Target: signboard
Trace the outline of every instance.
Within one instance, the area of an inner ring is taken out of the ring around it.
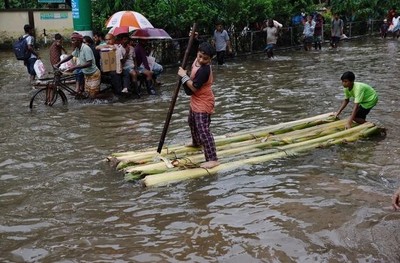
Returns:
[[[79,0],[71,0],[72,16],[73,19],[78,19],[80,18],[79,9]]]
[[[38,3],[60,3],[64,4],[65,2],[65,0],[38,0]]]
[[[67,19],[68,17],[68,13],[66,12],[41,12],[40,15],[40,19],[43,20],[63,19]]]

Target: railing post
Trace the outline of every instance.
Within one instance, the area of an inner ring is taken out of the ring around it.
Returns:
[[[374,20],[371,19],[371,26],[370,35],[373,35],[374,29]]]
[[[253,33],[254,35],[253,31],[250,31],[251,35],[250,40],[250,52],[253,53]]]
[[[292,31],[293,27],[289,27],[290,31],[291,46],[294,46],[293,33],[293,29]]]
[[[349,29],[349,38],[353,37],[352,36],[352,22],[350,22]]]
[[[325,29],[324,24],[322,24],[322,28],[321,33],[322,34],[321,37],[321,43],[324,43],[324,27]]]

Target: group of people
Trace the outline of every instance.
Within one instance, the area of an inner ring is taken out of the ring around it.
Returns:
[[[303,25],[302,39],[304,50],[308,51],[312,49],[313,45],[315,50],[321,50],[322,46],[323,36],[324,18],[319,12],[315,16],[309,15],[304,17],[302,21]],[[264,26],[262,30],[266,33],[266,45],[264,50],[267,54],[267,57],[270,58],[275,57],[273,52],[276,46],[279,35],[283,25],[275,20],[271,19],[264,20]],[[335,14],[332,20],[331,27],[331,39],[330,44],[332,48],[337,48],[340,40],[343,35],[344,22],[340,18],[338,14]]]
[[[101,82],[107,77],[109,77],[114,93],[118,94],[127,93],[133,93],[140,97],[140,83],[144,83],[148,94],[152,95],[156,95],[155,85],[158,83],[157,78],[163,70],[163,67],[155,61],[154,57],[151,56],[151,50],[147,40],[140,39],[136,44],[130,39],[128,33],[120,34],[116,36],[110,33],[104,35],[100,33],[95,33],[93,39],[89,36],[83,36],[75,31],[70,38],[73,50],[71,54],[67,55],[62,58],[63,53],[68,54],[62,44],[63,38],[59,33],[55,34],[54,41],[50,47],[49,52],[50,62],[52,66],[59,67],[66,62],[73,61],[65,71],[74,73],[76,77],[76,92],[81,93],[85,92],[90,98],[95,98],[99,95]],[[31,54],[30,58],[24,62],[28,70],[32,82],[35,78],[36,74],[33,65],[39,57],[35,50],[34,45],[33,28],[26,24],[24,29],[27,36],[26,41]],[[102,72],[101,52],[107,52],[110,51],[115,52],[115,68],[106,72]]]
[[[396,8],[391,8],[388,12],[387,16],[384,20],[383,23],[380,28],[380,35],[382,38],[386,38],[387,34],[391,33],[393,38],[399,38],[400,34],[400,17],[396,10]]]
[[[211,169],[219,165],[214,137],[210,129],[211,117],[214,112],[215,104],[215,98],[212,89],[212,85],[214,81],[211,64],[212,58],[217,54],[214,41],[213,45],[208,42],[201,42],[198,47],[196,57],[192,64],[189,76],[188,71],[180,67],[177,73],[183,86],[185,93],[190,97],[190,101],[188,123],[190,128],[192,140],[191,146],[196,147],[202,147],[205,155],[205,161],[201,165],[202,168]],[[350,99],[354,99],[352,111],[345,125],[346,129],[352,128],[353,123],[363,124],[371,109],[378,103],[378,95],[374,88],[365,83],[355,81],[355,73],[348,71],[341,75],[342,86],[345,97],[338,110],[332,114],[336,118],[340,115],[349,103]],[[146,78],[146,82],[152,82],[152,74],[146,73],[146,71],[150,71],[145,65],[146,53],[145,48],[141,42],[134,48],[130,45],[128,36],[123,35],[119,46],[116,46],[113,34],[107,34],[105,38],[106,43],[101,44],[100,38],[100,45],[95,46],[95,50],[100,50],[103,48],[116,48],[118,55],[116,57],[120,59],[121,67],[117,74],[121,74],[126,73],[124,80],[130,79],[132,82],[137,76],[137,72],[145,74]],[[75,49],[70,56],[54,64],[57,66],[75,57],[80,61],[74,66],[68,69],[71,71],[81,69],[85,77],[85,89],[91,94],[98,91],[97,86],[100,81],[100,71],[95,63],[95,58],[93,50],[88,46],[91,44],[87,37],[84,44],[84,37],[77,33],[73,33],[71,37],[71,41]],[[400,209],[400,188],[392,195],[392,205],[395,211]],[[59,52],[64,51],[61,44],[60,37],[56,35],[56,41],[50,49],[54,48]],[[273,19],[268,22],[268,28],[277,27],[280,25],[275,25]],[[143,62],[138,68],[134,62],[134,56],[136,57],[136,61]],[[50,56],[51,62],[55,62],[55,57]],[[340,30],[341,25],[338,21],[337,25]],[[36,53],[32,56],[39,57]],[[310,23],[310,19],[307,19],[307,23]],[[149,94],[153,93],[148,89]],[[152,86],[148,83],[148,88]]]
[[[303,22],[304,29],[303,30],[303,40],[304,50],[308,51],[312,49],[312,44],[314,44],[314,50],[321,50],[321,46],[323,38],[323,32],[324,20],[322,15],[318,13],[314,17],[309,14]],[[343,36],[344,23],[342,19],[340,18],[338,14],[334,14],[331,24],[331,33],[330,46],[333,48],[337,48],[340,40]]]

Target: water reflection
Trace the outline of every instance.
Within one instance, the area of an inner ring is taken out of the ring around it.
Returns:
[[[338,51],[325,49],[321,52],[279,51],[275,60],[268,60],[261,54],[229,61],[226,67],[215,68],[217,112],[213,118],[213,132],[218,135],[254,127],[274,124],[336,110],[342,97],[339,78],[342,72],[353,69],[358,79],[377,87],[381,100],[369,118],[389,129],[385,140],[365,140],[351,144],[315,150],[307,154],[225,172],[218,175],[158,188],[146,189],[137,184],[125,183],[122,176],[103,160],[111,153],[157,146],[176,81],[176,69],[170,69],[163,75],[160,96],[102,104],[85,104],[72,100],[65,109],[46,109],[40,112],[29,112],[28,105],[31,89],[23,66],[16,63],[11,53],[0,53],[1,144],[0,173],[0,248],[0,262],[176,262],[180,261],[201,262],[397,262],[400,258],[398,247],[400,214],[389,211],[389,196],[398,184],[399,164],[398,106],[399,102],[396,81],[399,71],[394,65],[397,61],[397,41],[375,39],[362,39],[344,43]],[[188,98],[182,93],[179,97],[165,144],[181,143],[190,137],[187,125]]]

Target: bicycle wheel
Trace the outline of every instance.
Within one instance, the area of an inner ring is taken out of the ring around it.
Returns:
[[[47,87],[44,87],[35,92],[30,101],[29,107],[32,109],[34,106],[35,108],[39,106],[48,105],[49,101],[48,92],[47,93],[48,89]]]
[[[56,91],[53,101],[48,105],[55,107],[53,106],[63,105],[67,104],[67,98],[65,94],[61,89],[57,89],[57,93]],[[60,97],[61,99],[58,98]]]
[[[38,90],[32,97],[29,105],[30,109],[35,108],[37,108],[45,106],[52,106],[63,105],[67,103],[67,99],[65,95],[61,90],[53,88],[48,86]],[[58,97],[61,97],[61,100],[58,99]]]

